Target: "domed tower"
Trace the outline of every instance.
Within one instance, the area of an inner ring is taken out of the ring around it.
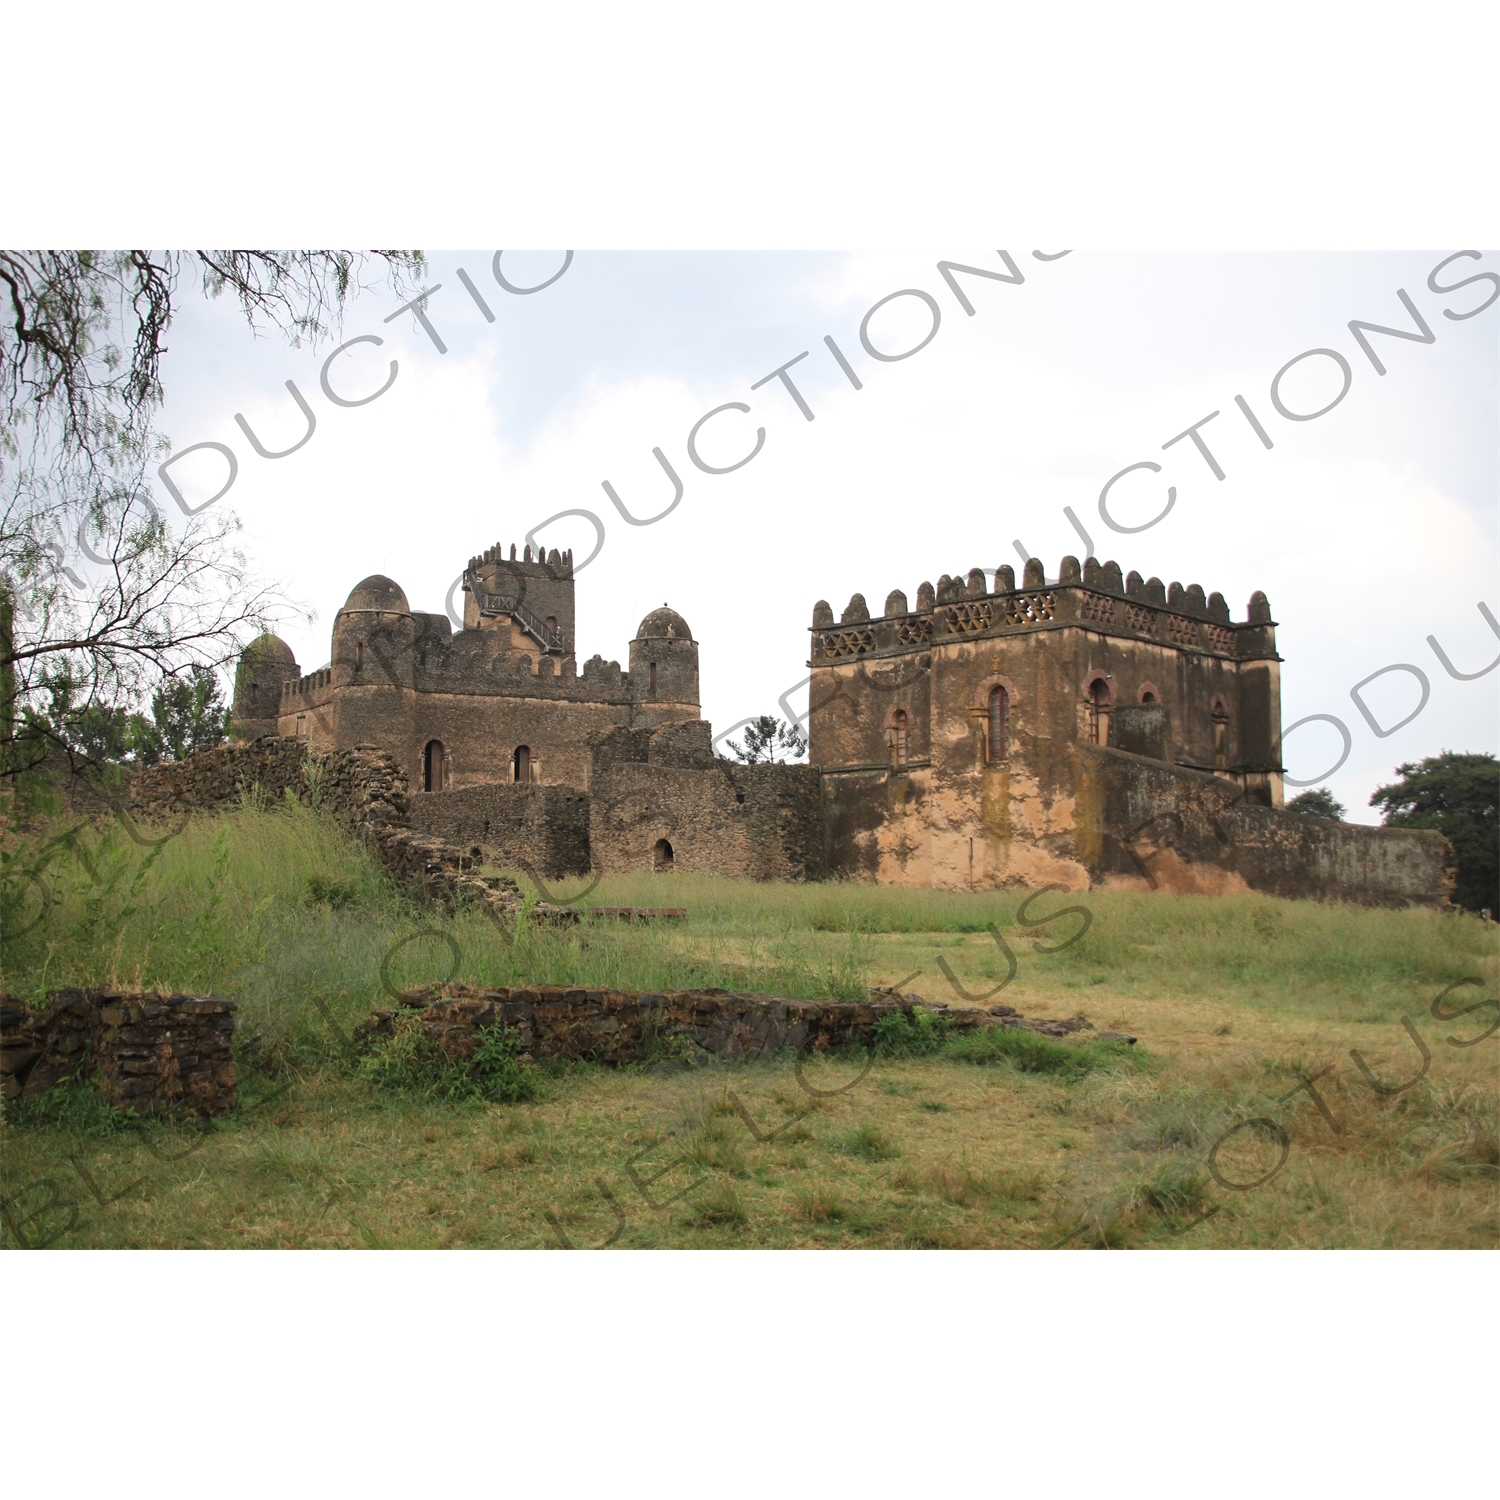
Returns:
[[[412,686],[415,625],[404,591],[394,581],[382,575],[371,575],[356,585],[336,617],[332,637],[332,668],[335,687],[375,686]]]
[[[276,635],[266,632],[246,646],[237,665],[234,694],[229,731],[232,738],[243,741],[277,733],[277,721],[283,685],[300,677],[300,670],[290,647]]]
[[[698,660],[698,643],[692,639],[690,628],[682,616],[665,605],[651,612],[642,621],[629,649],[629,674],[633,725],[650,727],[700,718]]]

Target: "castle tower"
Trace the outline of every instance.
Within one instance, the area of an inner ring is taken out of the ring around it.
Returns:
[[[405,594],[398,584],[383,575],[371,575],[356,585],[335,618],[332,637],[332,661],[333,683],[339,687],[397,686],[410,688],[413,684],[413,643],[417,629]]]
[[[300,678],[300,670],[290,647],[276,635],[266,632],[247,645],[241,655],[236,669],[235,686],[229,731],[232,738],[245,741],[277,733],[277,722],[284,683]]]
[[[500,630],[510,634],[514,651],[569,657],[575,650],[575,592],[572,552],[546,552],[526,546],[518,559],[516,545],[510,545],[508,558],[498,543],[470,561],[465,574],[464,629]]]
[[[665,605],[649,613],[642,621],[629,649],[629,677],[633,725],[651,727],[700,718],[698,647],[684,618]]]

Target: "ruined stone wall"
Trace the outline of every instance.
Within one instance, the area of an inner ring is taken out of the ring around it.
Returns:
[[[1442,905],[1451,887],[1451,850],[1441,835],[1425,831],[1377,828],[1315,819],[1256,803],[1232,780],[1105,747],[1040,740],[1008,764],[946,776],[936,770],[824,774],[828,869],[849,877],[917,887],[972,889],[1057,884],[1076,892],[1098,885],[1216,894],[1250,889],[1287,897],[1331,899],[1378,905]]]
[[[910,1014],[920,1002],[906,996],[868,1002],[815,1002],[719,990],[673,991],[654,993],[550,987],[479,990],[450,985],[404,993],[401,1007],[382,1007],[355,1033],[362,1042],[392,1034],[402,1010],[415,1015],[428,1039],[457,1060],[468,1060],[478,1045],[480,1031],[500,1024],[517,1030],[524,1051],[534,1056],[621,1063],[638,1059],[654,1038],[676,1037],[695,1049],[732,1060],[782,1051],[822,1051],[852,1043],[872,1044],[876,1022],[885,1015]],[[958,1030],[1001,1022],[977,1011],[953,1013]]]
[[[674,870],[757,879],[813,880],[823,875],[823,844],[820,775],[815,768],[797,765],[739,765],[723,762],[708,770],[623,762],[595,774],[590,786],[590,847],[595,869],[605,875],[653,869],[653,851],[663,838],[671,845]]]
[[[1135,1043],[1129,1034],[1096,1030],[1084,1015],[1055,1019],[1022,1016],[1010,1006],[956,1007],[889,990],[872,990],[866,1001],[817,1002],[715,989],[650,992],[574,989],[559,987],[479,989],[453,984],[406,990],[397,1007],[381,1007],[355,1031],[357,1040],[365,1045],[393,1035],[402,1020],[415,1020],[426,1039],[455,1061],[472,1060],[485,1030],[502,1025],[515,1030],[525,1055],[624,1064],[659,1052],[663,1040],[676,1041],[690,1057],[738,1060],[781,1052],[816,1053],[852,1045],[871,1047],[879,1020],[898,1014],[910,1019],[919,1007],[940,1018],[950,1033],[963,1034],[994,1027],[1027,1030],[1053,1036]]]
[[[307,750],[296,738],[270,737],[248,742],[232,741],[183,759],[138,771],[132,776],[128,794],[131,811],[146,817],[167,816],[190,810],[216,810],[236,804],[245,790],[257,786],[268,796],[279,799],[286,787],[294,787],[299,795],[304,791],[303,772]]]
[[[1447,840],[1435,831],[1385,828],[1337,822],[1266,807],[1246,798],[1239,787],[1219,776],[1164,766],[1112,749],[1081,746],[1077,765],[1076,800],[1079,812],[1077,855],[1097,884],[1209,893],[1250,889],[1284,897],[1332,899],[1386,906],[1447,904],[1453,883],[1453,856]]]
[[[409,826],[465,848],[480,847],[492,863],[528,866],[546,878],[587,873],[590,867],[589,798],[582,792],[567,786],[492,784],[432,793],[411,794]]]
[[[95,989],[55,991],[43,1006],[34,1009],[15,999],[0,1000],[0,1089],[6,1099],[35,1099],[66,1077],[80,1072],[95,1079],[106,1101],[137,1114],[181,1108],[200,1115],[219,1115],[236,1107],[238,1074],[232,1051],[235,1003],[213,997]]]
[[[213,811],[236,805],[245,793],[255,788],[261,796],[278,802],[289,789],[298,801],[311,806],[312,802],[352,825],[407,821],[407,783],[398,766],[384,752],[367,750],[313,751],[289,736],[247,742],[230,742],[177,761],[142,770],[132,775],[128,793],[129,810],[140,817],[167,817],[190,811]]]

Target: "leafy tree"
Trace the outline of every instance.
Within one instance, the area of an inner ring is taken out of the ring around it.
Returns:
[[[1397,783],[1376,788],[1369,805],[1381,807],[1385,826],[1436,829],[1446,835],[1455,853],[1457,876],[1454,900],[1469,910],[1500,910],[1500,760],[1492,753],[1445,753],[1396,767]]]
[[[130,752],[133,741],[133,716],[125,708],[91,701],[76,682],[65,669],[47,673],[41,684],[41,690],[25,708],[19,742],[59,747],[65,754],[80,760],[100,764],[118,762]]]
[[[1343,821],[1347,810],[1325,786],[1301,792],[1285,803],[1286,810],[1334,821]]]
[[[221,744],[226,736],[228,712],[216,674],[194,663],[186,676],[168,678],[153,696],[151,723],[133,715],[131,740],[134,753],[143,765],[152,765],[164,759],[180,760],[188,755]]]
[[[799,725],[786,723],[771,715],[763,715],[746,726],[742,745],[731,740],[726,743],[736,759],[746,764],[767,763],[785,763],[798,760],[806,754],[808,746],[806,737]]]
[[[400,251],[0,251],[0,776],[21,773],[59,751],[89,761],[114,749],[120,705],[138,701],[149,682],[228,664],[245,635],[259,633],[284,601],[254,585],[233,539],[238,524],[223,510],[169,525],[144,496],[147,468],[171,448],[155,425],[163,397],[159,370],[174,312],[188,293],[235,296],[253,332],[274,325],[296,346],[337,333],[344,305],[372,261],[402,295],[424,264],[420,253]]]

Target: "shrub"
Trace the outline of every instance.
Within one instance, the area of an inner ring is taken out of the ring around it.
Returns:
[[[921,1007],[915,1007],[909,1015],[898,1012],[881,1017],[876,1021],[874,1030],[875,1050],[878,1056],[905,1058],[931,1054],[941,1049],[948,1039],[949,1023],[948,1018]]]
[[[1136,1051],[1127,1043],[1107,1041],[1065,1042],[1022,1028],[992,1027],[953,1038],[947,1043],[946,1055],[956,1060],[979,1065],[1002,1064],[1022,1073],[1052,1073],[1068,1078],[1079,1077],[1094,1071],[1137,1062]]]
[[[353,907],[359,899],[359,888],[354,881],[334,878],[316,874],[307,878],[307,900],[309,905],[325,904],[334,910],[343,910]]]
[[[431,1098],[458,1103],[518,1103],[540,1097],[540,1072],[524,1058],[520,1037],[513,1029],[497,1025],[482,1032],[474,1056],[467,1061],[452,1059],[428,1039],[416,1015],[396,1017],[392,1036],[380,1038],[359,1064],[359,1076],[381,1088],[424,1094]]]
[[[732,1184],[723,1183],[715,1185],[697,1199],[689,1216],[691,1222],[701,1226],[736,1226],[744,1224],[749,1217],[737,1190]]]
[[[892,1159],[901,1154],[882,1127],[875,1124],[862,1124],[834,1141],[836,1149],[868,1161],[880,1161]]]

